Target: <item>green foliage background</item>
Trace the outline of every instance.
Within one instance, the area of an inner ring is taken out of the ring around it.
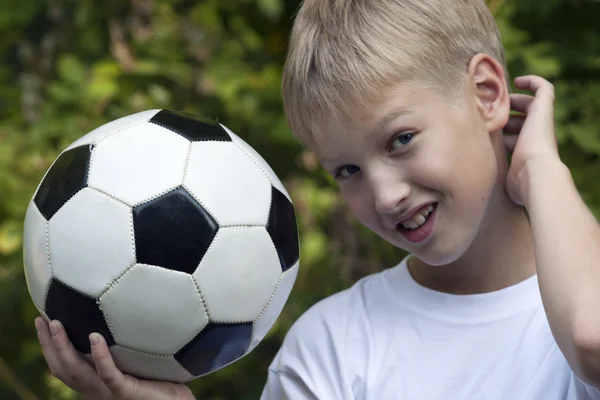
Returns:
[[[254,146],[270,163],[288,187],[298,211],[302,242],[301,269],[298,281],[281,317],[262,344],[244,359],[212,375],[191,383],[194,393],[201,399],[257,399],[266,378],[266,369],[292,322],[316,301],[352,284],[356,279],[394,264],[402,255],[351,220],[330,180],[319,170],[312,155],[303,151],[291,136],[284,120],[280,96],[280,77],[289,32],[298,0],[2,0],[0,7],[0,399],[74,399],[78,397],[48,373],[32,325],[36,312],[28,295],[22,271],[22,226],[25,209],[41,177],[59,152],[72,141],[96,127],[118,117],[154,107],[185,110],[218,119]],[[511,75],[540,74],[556,84],[556,124],[562,157],[571,169],[581,194],[596,216],[600,216],[600,116],[600,3],[590,0],[488,0],[503,34]]]

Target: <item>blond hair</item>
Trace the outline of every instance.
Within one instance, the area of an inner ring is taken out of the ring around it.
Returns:
[[[314,144],[314,137],[323,121],[341,124],[344,119],[361,113],[385,94],[386,90],[400,83],[413,82],[433,88],[447,100],[461,96],[467,65],[476,53],[486,53],[493,57],[503,66],[507,78],[506,64],[499,31],[494,19],[484,0],[305,0],[296,16],[290,39],[288,53],[284,68],[282,85],[284,105],[287,120],[296,137],[305,144]]]

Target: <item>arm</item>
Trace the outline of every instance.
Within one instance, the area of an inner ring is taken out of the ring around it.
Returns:
[[[507,192],[514,202],[525,206],[530,216],[538,278],[543,305],[554,337],[570,366],[580,379],[600,389],[600,226],[579,195],[568,169],[560,160],[554,130],[554,87],[544,79],[535,75],[515,78],[515,84],[518,88],[532,91],[536,97],[520,94],[511,94],[511,107],[515,110],[526,114],[525,118],[518,116],[509,121],[505,131],[519,136],[506,137],[507,147],[513,154],[507,180]]]
[[[559,347],[574,371],[581,379],[594,386],[600,387],[600,226],[579,195],[567,167],[557,160],[531,161],[525,168],[523,175],[528,200],[526,205],[531,221],[540,292],[551,329]]]

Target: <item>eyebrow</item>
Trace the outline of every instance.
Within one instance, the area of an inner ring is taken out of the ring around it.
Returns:
[[[375,133],[380,131],[384,129],[388,123],[397,118],[401,116],[408,115],[414,113],[410,110],[406,109],[397,109],[382,117],[378,121],[375,125],[373,132]]]
[[[389,123],[393,120],[402,116],[413,114],[412,110],[405,109],[397,109],[383,116],[378,120],[372,133],[374,132],[378,132],[384,129],[388,123]],[[337,162],[337,160],[330,158],[319,158],[320,163],[333,163]]]

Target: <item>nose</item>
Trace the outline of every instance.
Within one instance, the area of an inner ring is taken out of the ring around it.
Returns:
[[[373,192],[375,209],[378,213],[387,214],[399,214],[401,210],[405,207],[405,200],[410,196],[411,186],[405,182],[379,182],[373,185]]]

